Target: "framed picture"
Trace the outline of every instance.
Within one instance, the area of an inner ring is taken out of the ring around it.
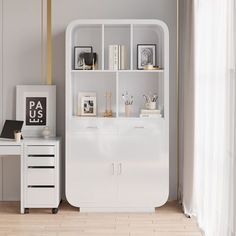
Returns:
[[[56,86],[52,85],[32,85],[20,86],[22,85],[16,87],[16,119],[24,121],[24,124],[22,129],[22,133],[24,137],[41,137],[43,129],[47,126],[50,130],[52,136],[56,136]]]
[[[96,94],[95,92],[80,92],[78,98],[79,110],[78,115],[85,116],[96,116],[97,111],[97,107]]]
[[[144,66],[148,65],[152,65],[155,66],[156,64],[156,44],[138,44],[137,47],[137,69],[144,69]]]
[[[92,46],[78,46],[74,47],[74,69],[76,70],[80,70],[91,69],[91,66],[86,65],[86,55],[91,54],[89,55],[93,56],[93,51]]]

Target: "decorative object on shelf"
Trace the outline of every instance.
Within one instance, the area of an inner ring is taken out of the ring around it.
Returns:
[[[144,94],[143,96],[145,100],[145,107],[150,110],[154,110],[156,109],[156,105],[158,97],[156,93],[150,95],[146,95]]]
[[[42,129],[47,125],[51,130],[53,138],[56,134],[56,85],[29,85],[23,86],[19,85],[21,86],[17,86],[16,103],[16,118],[19,120],[23,120],[24,124],[22,130],[23,135],[27,137],[41,137]]]
[[[47,126],[45,126],[42,131],[42,135],[45,139],[50,137],[51,135],[51,131],[49,127]]]
[[[147,68],[147,70],[151,69],[155,66],[156,62],[156,44],[138,44],[137,47],[137,69],[143,69]]]
[[[74,69],[77,70],[90,70],[92,69],[91,66],[93,63],[93,51],[92,46],[78,46],[74,47]],[[90,64],[86,64],[86,62],[88,63]],[[92,63],[89,63],[90,62]]]
[[[95,53],[85,53],[80,56],[83,57],[84,61],[83,59],[84,64],[83,66],[87,67],[85,68],[92,70],[90,69],[95,70],[95,66],[97,61],[97,54]]]
[[[104,113],[104,117],[112,117],[111,100],[112,102],[112,93],[110,92],[106,92],[105,96],[106,100],[106,108]]]
[[[129,104],[125,105],[125,116],[127,117],[131,117],[133,112],[133,105],[132,104]]]
[[[122,94],[122,99],[124,100],[125,104],[125,115],[126,117],[130,117],[132,115],[133,109],[133,96],[131,96],[133,95],[129,96],[127,90],[125,94]]]
[[[79,114],[77,115],[86,116],[96,116],[96,109],[97,111],[96,104],[96,93],[94,92],[79,92],[78,100],[78,104],[81,105],[77,108],[79,109]]]
[[[147,109],[151,110],[155,110],[156,108],[156,102],[150,102],[145,104]]]
[[[15,130],[14,133],[15,140],[16,142],[20,142],[21,140],[21,130]]]
[[[153,65],[149,63],[150,64],[145,65],[143,69],[144,70],[161,70],[161,67],[159,66],[153,66]]]
[[[143,69],[146,70],[153,70],[154,67],[153,64],[149,63],[148,64],[143,66]]]
[[[125,45],[109,45],[109,70],[125,70],[126,68],[126,49]]]
[[[151,109],[141,109],[140,116],[142,118],[157,118],[161,116],[161,111],[157,109],[149,110]]]

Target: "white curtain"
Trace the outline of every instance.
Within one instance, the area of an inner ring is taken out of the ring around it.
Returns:
[[[185,100],[187,100],[184,105],[184,117],[186,120],[186,125],[184,122],[183,171],[183,203],[185,212],[190,215],[196,215],[199,225],[203,230],[206,236],[228,236],[235,235],[235,203],[236,199],[235,174],[236,170],[235,153],[236,144],[235,140],[236,130],[236,93],[235,82],[236,76],[235,72],[236,42],[235,32],[236,16],[236,5],[235,0],[195,0],[191,1],[185,1],[187,5],[193,4],[190,8],[192,11],[189,17],[193,22],[190,28],[185,28],[191,42],[192,48],[189,53],[186,49],[185,55],[192,55],[190,59],[194,65],[192,69],[184,66],[185,73],[184,78],[189,85],[193,81],[192,91],[188,91],[186,85],[184,88]],[[189,129],[193,136],[190,136],[188,132],[188,124],[193,122],[193,126]],[[192,102],[193,111],[190,107],[189,101]]]

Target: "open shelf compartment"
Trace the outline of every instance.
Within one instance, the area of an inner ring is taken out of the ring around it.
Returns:
[[[106,109],[106,92],[110,92],[112,94],[111,101],[111,106],[113,114],[113,117],[116,117],[116,73],[105,73],[99,72],[101,73],[78,73],[80,74],[74,73],[72,76],[73,103],[72,112],[72,116],[80,116],[81,118],[81,93],[86,94],[88,94],[95,93],[96,97],[96,116],[99,117],[103,117],[104,113]]]
[[[102,54],[103,56],[102,49],[102,24],[94,24],[90,25],[84,24],[86,25],[80,25],[74,28],[72,32],[72,50],[71,54],[72,58],[71,57],[72,61],[71,69],[74,70],[75,68],[74,56],[75,56],[74,52],[74,48],[78,46],[92,46],[93,50],[93,52],[97,53],[97,69],[102,69],[102,59],[103,61]]]
[[[163,30],[160,26],[156,25],[142,25],[134,24],[133,27],[133,54],[132,52],[133,60],[133,68],[135,71],[138,67],[138,63],[137,46],[140,44],[155,44],[156,46],[156,61],[155,66],[160,66],[158,67],[164,68],[164,34]]]
[[[130,117],[139,117],[141,109],[145,109],[145,101],[142,95],[148,95],[156,93],[158,96],[157,105],[157,109],[164,110],[164,96],[163,92],[164,80],[163,82],[164,77],[163,74],[152,73],[148,73],[142,74],[144,73],[135,72],[137,73],[120,73],[118,79],[118,90],[117,94],[118,102],[118,117],[125,117],[125,104],[122,95],[128,92],[128,97],[133,96],[132,111]]]
[[[124,57],[125,61],[125,69],[129,70],[131,67],[131,25],[127,24],[123,24],[119,25],[119,24],[114,25],[110,24],[112,25],[105,24],[104,27],[104,69],[107,70],[109,69],[109,45],[124,45],[125,47],[125,53]]]

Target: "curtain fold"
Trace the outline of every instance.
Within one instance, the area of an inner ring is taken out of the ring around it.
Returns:
[[[181,8],[181,15],[182,19],[179,21],[181,22],[180,29],[181,33],[180,44],[180,59],[179,57],[180,65],[179,71],[180,85],[180,114],[180,153],[180,173],[182,173],[180,181],[180,189],[182,189],[182,198],[184,210],[186,214],[191,216],[193,212],[193,208],[194,204],[193,199],[194,195],[193,182],[194,160],[193,158],[194,150],[194,90],[195,92],[194,85],[194,40],[194,2],[187,0],[180,0]],[[184,177],[188,176],[188,178]]]
[[[236,142],[235,138],[236,132],[236,75],[235,71],[236,67],[235,59],[236,53],[236,39],[235,34],[236,28],[236,11],[235,0],[196,0],[192,1],[184,0],[186,6],[184,13],[187,22],[184,26],[184,38],[185,46],[183,56],[184,63],[183,68],[184,93],[183,110],[184,127],[183,158],[183,176],[182,180],[183,186],[183,195],[182,199],[185,213],[196,216],[199,224],[207,236],[231,236],[235,231],[236,190],[235,183],[236,171],[235,152]]]

